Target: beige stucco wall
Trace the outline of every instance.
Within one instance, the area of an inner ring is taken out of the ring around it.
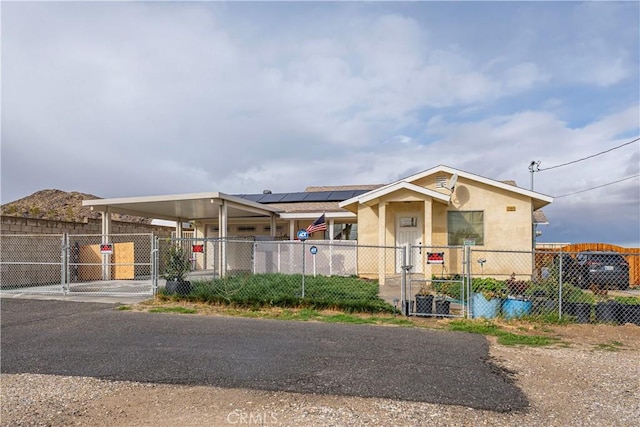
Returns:
[[[530,251],[532,242],[531,217],[531,198],[465,178],[460,178],[451,196],[451,203],[447,205],[411,191],[403,189],[370,202],[371,206],[358,206],[358,244],[368,245],[395,246],[396,219],[399,214],[417,213],[424,225],[422,244],[426,246],[448,246],[447,221],[447,212],[451,210],[464,211],[484,211],[484,245],[472,247],[477,251]],[[519,257],[518,265],[514,266],[509,257],[495,256],[491,263],[487,262],[484,266],[484,275],[501,274],[508,270],[523,274],[531,271],[531,264],[528,257]],[[448,251],[445,261],[446,272],[458,272],[462,263],[462,251]],[[448,195],[450,190],[443,188],[436,188],[436,175],[417,180],[414,184]],[[388,274],[396,271],[396,260],[386,259],[382,262],[378,261],[378,266]],[[424,253],[418,255],[426,277],[436,273],[433,267],[425,265]],[[359,267],[370,267],[371,261],[366,259],[359,262]],[[384,230],[379,225],[379,214],[384,211]],[[474,263],[486,254],[478,253],[472,261]],[[430,209],[431,213],[425,213],[425,209]],[[384,205],[383,209],[378,208],[380,204]]]

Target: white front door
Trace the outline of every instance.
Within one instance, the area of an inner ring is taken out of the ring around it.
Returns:
[[[422,272],[422,260],[420,255],[422,251],[416,249],[412,250],[412,246],[422,246],[422,226],[421,215],[418,213],[404,213],[396,215],[396,246],[407,247],[407,260],[408,264],[413,266],[413,272]],[[397,258],[396,265],[396,271],[400,273],[402,260]]]

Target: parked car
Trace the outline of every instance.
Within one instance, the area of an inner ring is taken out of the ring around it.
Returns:
[[[567,271],[567,281],[583,289],[595,286],[601,289],[627,289],[629,286],[629,265],[624,256],[614,252],[591,252],[581,252],[576,255],[573,265]]]
[[[554,255],[553,268],[557,275],[561,275],[564,283],[569,283],[573,284],[576,283],[578,269],[577,267],[575,258],[568,253],[563,253]]]

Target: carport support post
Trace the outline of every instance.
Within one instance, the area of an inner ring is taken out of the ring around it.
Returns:
[[[222,277],[226,276],[226,250],[227,228],[227,205],[226,200],[222,200],[222,203],[219,207],[219,226],[220,248],[220,276]]]

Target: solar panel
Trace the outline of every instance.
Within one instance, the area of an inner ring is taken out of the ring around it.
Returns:
[[[273,194],[268,194],[264,195],[264,197],[259,200],[259,203],[277,203],[281,201],[286,195],[286,193],[277,193]]]
[[[308,193],[300,192],[296,192],[294,193],[287,193],[281,201],[283,203],[289,203],[300,202],[304,200],[304,198],[307,194]]]
[[[238,197],[255,202],[267,204],[272,203],[288,203],[311,202],[336,202],[343,201],[370,191],[371,190],[341,190],[337,191],[300,192],[286,193],[260,194],[251,194],[235,195]]]
[[[235,195],[238,197],[255,202],[259,202],[259,200],[264,196],[261,194],[245,194],[241,195]]]
[[[319,202],[328,201],[328,196],[329,196],[331,192],[325,191],[321,191],[317,192],[309,192],[304,199],[305,202]]]
[[[332,201],[342,201],[354,197],[356,191],[352,190],[342,190],[338,191],[332,191],[329,197]]]

